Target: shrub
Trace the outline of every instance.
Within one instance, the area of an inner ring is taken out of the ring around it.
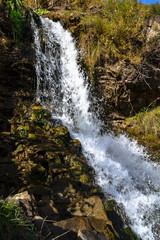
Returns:
[[[12,33],[12,34],[15,41],[20,40],[21,40],[22,36],[23,26],[23,19],[22,15],[19,10],[13,10],[11,13],[11,17],[10,15],[11,19]]]
[[[10,12],[11,28],[12,32],[12,36],[15,41],[17,41],[21,40],[23,28],[23,19],[22,15],[20,11],[20,7],[22,6],[23,0],[5,0],[3,1],[7,4],[6,5]]]
[[[151,15],[156,14],[160,15],[160,4],[158,2],[154,4],[151,4],[150,9],[150,13]]]
[[[5,2],[8,9],[10,9],[11,12],[15,10],[17,11],[21,6],[23,2],[23,0],[4,0],[4,2]]]

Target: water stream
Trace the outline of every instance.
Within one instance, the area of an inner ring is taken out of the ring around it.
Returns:
[[[105,194],[110,197],[123,204],[127,216],[130,220],[132,229],[144,240],[159,240],[158,228],[160,228],[160,166],[156,163],[150,161],[149,156],[143,147],[138,145],[136,141],[130,139],[124,135],[115,136],[111,133],[102,134],[101,129],[102,125],[101,122],[91,108],[91,103],[89,99],[89,88],[87,81],[79,67],[77,61],[78,57],[78,53],[73,39],[68,31],[64,30],[60,23],[55,23],[48,19],[41,18],[41,26],[37,27],[36,23],[32,19],[32,27],[34,31],[34,41],[36,52],[37,61],[36,65],[37,83],[37,99],[42,103],[44,107],[51,110],[53,118],[60,119],[68,128],[73,138],[79,139],[82,145],[83,151],[89,162],[96,172],[96,181],[102,188]]]

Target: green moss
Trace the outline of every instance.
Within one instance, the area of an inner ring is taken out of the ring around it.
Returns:
[[[115,200],[108,200],[103,203],[106,211],[115,211],[117,207],[117,202],[116,204]]]
[[[86,174],[82,174],[80,177],[80,181],[84,183],[88,183],[89,181],[89,176]]]
[[[136,239],[130,227],[126,227],[125,229],[124,227],[124,231],[128,236],[130,240],[136,240],[137,238]]]
[[[15,41],[20,41],[22,39],[23,27],[23,18],[21,12],[18,10],[15,10],[11,11],[11,18],[12,34]]]

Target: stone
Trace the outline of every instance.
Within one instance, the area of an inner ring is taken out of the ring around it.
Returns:
[[[41,201],[40,205],[41,204],[41,206],[39,208],[39,209],[44,217],[49,217],[57,215],[59,215],[59,212],[55,206],[53,200],[47,199],[49,200]]]
[[[106,215],[104,207],[101,199],[97,196],[93,196],[87,199],[86,198],[76,203],[74,207],[73,205],[71,209],[67,209],[73,214],[71,215],[80,216],[86,216],[95,217],[97,219],[102,219],[108,221],[109,221],[107,215]]]
[[[48,238],[46,237],[48,236],[52,233],[51,232],[45,220],[44,218],[43,220],[43,218],[39,216],[35,216],[34,219],[34,223],[36,232],[42,237]]]
[[[107,239],[104,233],[99,233],[94,230],[91,231],[87,230],[79,230],[78,232],[78,236],[80,239],[81,240],[107,240]]]
[[[76,217],[72,218],[65,220],[55,223],[52,224],[55,226],[61,227],[64,230],[72,230],[74,232],[78,233],[79,230],[92,230],[92,229],[89,223],[88,218],[82,217]]]
[[[80,239],[81,240],[98,240],[96,235],[95,231],[81,230],[78,231],[78,236]]]
[[[111,221],[108,218],[105,211],[102,201],[99,196],[93,196],[87,199],[85,198],[79,201],[73,206],[70,208],[68,208],[68,212],[69,210],[73,216],[78,216],[88,217],[88,220],[93,229],[97,231],[97,232],[101,232],[105,234],[106,238],[110,239],[110,236],[112,236],[114,240],[116,235],[117,237],[117,233],[114,228]]]

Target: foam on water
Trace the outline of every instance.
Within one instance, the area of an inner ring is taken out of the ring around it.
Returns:
[[[126,214],[130,220],[132,229],[144,240],[159,240],[157,227],[157,225],[160,229],[160,165],[149,161],[149,157],[143,147],[138,145],[136,141],[130,139],[124,135],[115,136],[111,133],[107,134],[100,134],[101,130],[101,123],[91,110],[91,104],[89,100],[89,89],[83,74],[80,70],[77,61],[78,57],[78,53],[71,35],[68,31],[64,30],[60,23],[55,23],[47,19],[41,18],[41,26],[37,26],[32,18],[32,25],[34,32],[34,38],[37,60],[36,66],[37,80],[37,99],[47,108],[51,110],[54,117],[62,120],[63,124],[69,128],[72,137],[77,138],[81,141],[83,151],[90,164],[95,169],[97,183],[101,186],[107,196],[110,196],[123,204]]]

